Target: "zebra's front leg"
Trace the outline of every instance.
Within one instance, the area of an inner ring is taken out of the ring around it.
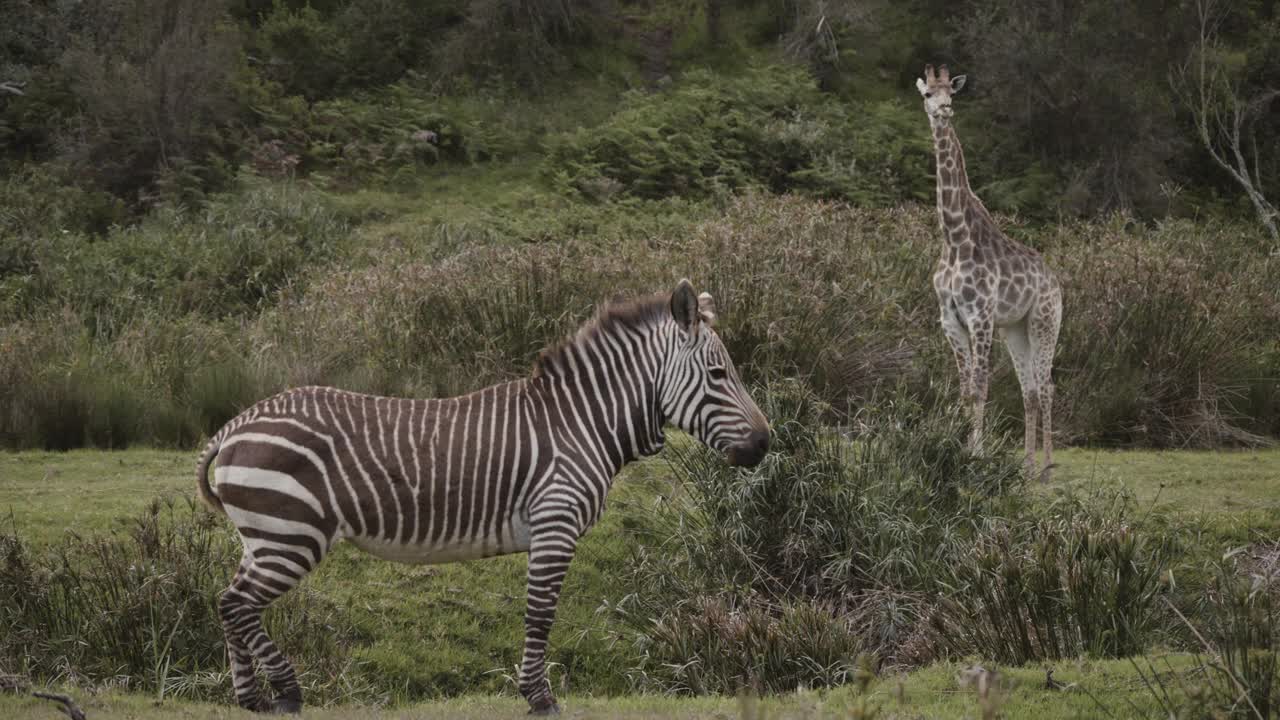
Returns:
[[[571,512],[566,511],[563,515],[542,519],[532,530],[527,581],[527,604],[525,616],[526,637],[519,683],[521,693],[531,705],[530,714],[537,715],[557,714],[559,709],[549,684],[546,671],[546,649],[564,579],[575,552],[578,533],[571,529],[577,524]]]

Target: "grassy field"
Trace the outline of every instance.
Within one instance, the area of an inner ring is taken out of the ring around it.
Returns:
[[[1046,689],[1044,669],[1026,668],[999,670],[994,690],[982,699],[975,688],[961,680],[970,666],[945,662],[910,674],[884,677],[872,683],[865,691],[850,687],[827,692],[807,691],[771,698],[721,697],[676,698],[647,695],[596,698],[570,695],[560,699],[564,717],[630,719],[659,717],[686,719],[846,718],[877,718],[892,719],[981,717],[985,706],[1008,718],[1034,717],[1044,720],[1096,717],[1157,717],[1158,711],[1133,665],[1127,661],[1082,661],[1055,667],[1053,679],[1065,685],[1057,689]],[[469,720],[524,716],[527,707],[523,700],[506,695],[470,696],[384,708],[343,705],[305,710],[306,718],[362,718],[385,720],[396,718],[455,718]],[[88,717],[213,719],[258,717],[229,705],[156,700],[138,694],[107,693],[81,696],[80,702]],[[55,714],[49,701],[0,695],[0,713],[16,720],[38,720]],[[1158,662],[1166,678],[1187,668],[1187,657],[1174,654]]]
[[[0,454],[0,509],[7,529],[36,543],[47,543],[69,530],[83,533],[109,529],[120,519],[138,512],[156,497],[193,496],[196,452],[161,450],[134,450],[119,452],[80,450],[65,452],[28,452]],[[1164,513],[1204,514],[1221,520],[1242,519],[1263,522],[1280,516],[1280,496],[1272,491],[1280,482],[1280,448],[1239,451],[1191,451],[1101,450],[1074,448],[1059,451],[1053,484],[1040,490],[1048,495],[1062,488],[1082,489],[1112,487],[1128,489],[1141,507]],[[615,505],[642,497],[636,487],[665,476],[665,461],[660,457],[626,468],[609,499]],[[606,529],[592,532],[592,536],[608,534]]]
[[[339,547],[309,580],[306,587],[337,604],[369,641],[354,652],[356,661],[373,665],[400,689],[389,698],[393,709],[361,708],[362,717],[491,717],[523,714],[511,684],[521,636],[524,560],[521,556],[442,566],[405,566],[373,560],[350,547]],[[678,699],[630,694],[622,663],[625,651],[603,626],[597,610],[610,596],[610,578],[626,557],[619,529],[634,505],[651,501],[670,483],[666,461],[660,457],[628,467],[613,491],[603,522],[585,540],[569,577],[554,636],[552,677],[572,717],[848,717],[861,702],[882,707],[882,717],[966,717],[980,714],[974,691],[961,688],[956,679],[966,664],[940,664],[903,676],[883,675],[862,695],[853,687],[744,704],[732,698]],[[1198,518],[1205,532],[1200,541],[1225,547],[1249,541],[1280,526],[1280,507],[1270,488],[1280,481],[1280,449],[1230,452],[1171,451],[1105,451],[1069,448],[1058,455],[1060,466],[1053,485],[1038,489],[1048,503],[1059,493],[1123,487],[1131,494],[1140,512]],[[89,536],[119,528],[159,496],[182,502],[192,494],[193,452],[146,450],[107,452],[82,450],[63,453],[26,452],[0,455],[0,507],[6,531],[47,547],[69,531]],[[1100,714],[1099,701],[1118,716],[1132,716],[1150,700],[1129,661],[1080,661],[1055,667],[1055,679],[1080,686],[1066,691],[1045,690],[1043,667],[1011,669],[1000,704],[1005,716],[1084,717]],[[94,717],[238,717],[231,707],[168,701],[161,705],[143,696],[107,693],[84,700]],[[0,699],[0,713],[7,717],[50,717],[51,706],[22,699]],[[575,697],[574,686],[591,686],[617,698]],[[350,706],[314,711],[316,717],[350,717]],[[476,686],[488,688],[489,695],[455,695]]]

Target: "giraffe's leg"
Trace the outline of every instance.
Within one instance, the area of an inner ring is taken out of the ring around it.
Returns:
[[[984,304],[976,308],[969,318],[969,328],[972,344],[970,359],[973,382],[973,427],[970,445],[975,450],[980,448],[984,427],[985,405],[987,399],[990,370],[990,359],[994,328],[993,312]]]
[[[1050,480],[1053,461],[1052,413],[1054,397],[1054,384],[1052,378],[1052,368],[1062,317],[1062,302],[1061,291],[1055,287],[1052,291],[1044,294],[1029,318],[1029,332],[1034,358],[1034,370],[1037,380],[1045,459],[1041,479],[1046,482]]]
[[[1035,472],[1036,462],[1037,423],[1039,419],[1040,397],[1034,370],[1034,360],[1026,321],[1000,329],[1007,347],[1020,385],[1024,406],[1024,439],[1025,455],[1024,462],[1028,476]]]
[[[941,326],[953,352],[959,373],[962,402],[968,403],[972,401],[973,390],[972,373],[972,364],[970,359],[971,345],[970,335],[966,326],[955,308],[948,299],[941,309]]]
[[[219,609],[232,659],[238,704],[246,708],[276,712],[300,712],[302,705],[302,693],[293,668],[264,630],[261,617],[267,606],[294,587],[319,562],[319,558],[312,559],[313,552],[305,548],[291,549],[273,546],[260,546],[246,552],[246,559],[238,573],[220,599]],[[266,675],[276,697],[269,703],[264,703],[258,694],[258,687],[250,665],[245,676],[244,659],[250,657]]]
[[[526,636],[519,682],[520,692],[530,704],[530,714],[542,715],[559,713],[559,709],[547,678],[545,662],[548,638],[554,621],[559,597],[565,576],[575,551],[578,534],[574,529],[578,525],[576,513],[570,508],[540,510],[531,520],[533,526],[529,556],[527,598],[525,621]]]

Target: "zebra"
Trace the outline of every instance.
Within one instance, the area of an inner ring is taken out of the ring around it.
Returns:
[[[531,376],[444,400],[371,396],[317,385],[288,390],[250,406],[213,435],[197,462],[197,485],[202,500],[238,528],[243,547],[242,561],[218,603],[237,704],[255,711],[300,712],[303,698],[293,667],[263,630],[262,611],[313,571],[338,540],[345,539],[374,556],[401,562],[441,563],[528,552],[525,640],[518,684],[534,715],[559,712],[546,675],[545,654],[561,588],[578,541],[601,516],[612,480],[626,463],[658,452],[664,445],[664,424],[671,423],[723,454],[730,464],[751,468],[767,456],[769,423],[744,386],[714,328],[715,306],[710,294],[697,295],[686,278],[671,293],[605,305],[571,337],[540,353]],[[267,677],[275,697],[267,701],[260,691],[254,663]]]

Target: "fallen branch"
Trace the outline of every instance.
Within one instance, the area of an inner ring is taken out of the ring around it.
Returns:
[[[69,696],[60,694],[46,693],[33,690],[32,695],[36,697],[53,701],[60,704],[60,710],[73,720],[86,720],[85,714]]]

